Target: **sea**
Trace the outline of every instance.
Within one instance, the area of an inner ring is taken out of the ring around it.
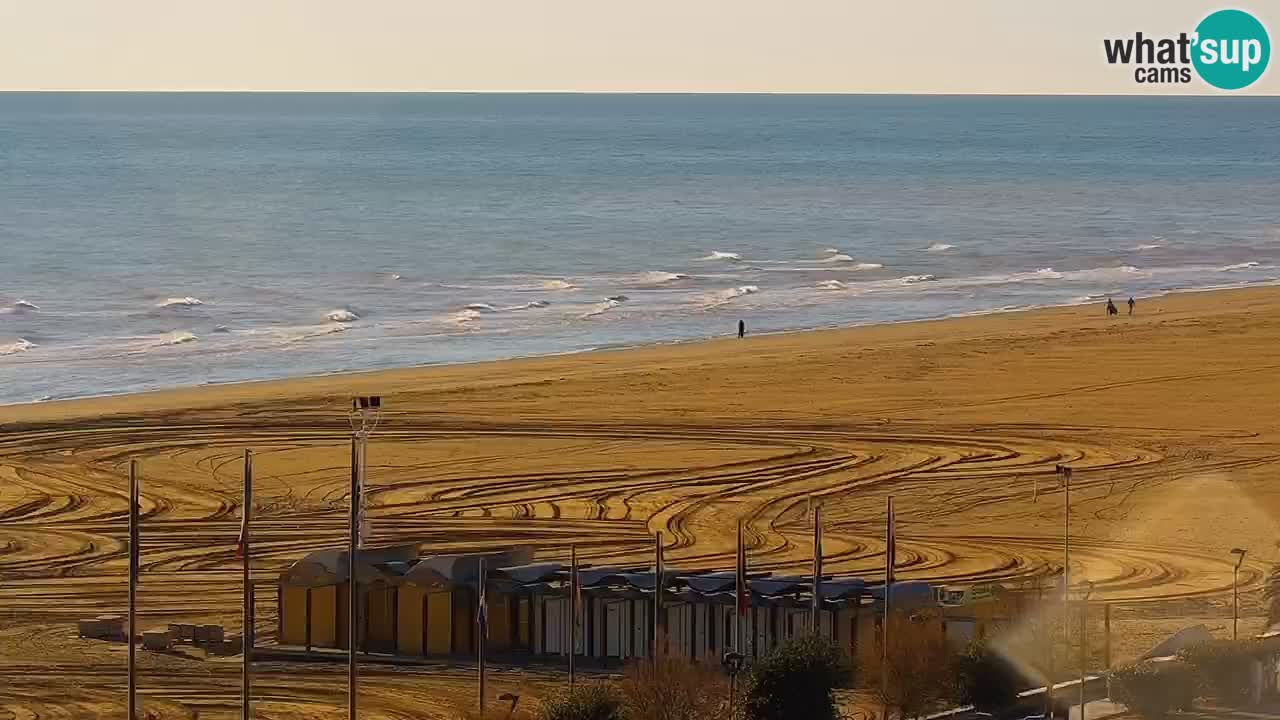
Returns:
[[[1280,279],[1280,98],[513,94],[5,93],[0,95],[0,405],[293,376],[553,354],[734,335],[740,319],[750,334],[914,320],[1072,304],[1098,304],[1189,290],[1270,283]]]

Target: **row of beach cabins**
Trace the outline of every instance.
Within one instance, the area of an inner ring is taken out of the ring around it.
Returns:
[[[487,656],[512,662],[553,660],[566,657],[571,637],[576,637],[575,657],[604,667],[651,655],[655,635],[665,638],[668,653],[680,653],[694,659],[722,654],[733,647],[736,629],[736,577],[734,572],[666,568],[661,607],[662,633],[654,633],[654,592],[658,576],[651,567],[585,566],[578,569],[579,624],[571,634],[571,567],[555,562],[532,563],[528,551],[456,555],[419,556],[417,545],[360,551],[356,571],[361,623],[359,642],[362,651],[405,657],[474,657],[480,632],[477,617],[481,566],[486,568]],[[348,556],[344,550],[323,550],[309,554],[282,572],[279,579],[278,636],[281,647],[309,652],[348,648]],[[1021,615],[1030,599],[1024,594],[993,585],[957,588],[912,581],[893,583],[891,596],[894,613],[931,626],[948,643],[956,647],[992,633]],[[811,632],[813,578],[754,572],[747,574],[748,607],[744,618],[747,656],[762,654],[795,636]],[[884,585],[850,577],[822,577],[820,584],[819,634],[832,639],[859,659],[875,651],[884,612]]]

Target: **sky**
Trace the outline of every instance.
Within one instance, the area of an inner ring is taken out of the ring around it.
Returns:
[[[0,90],[153,90],[727,92],[1144,94],[1218,92],[1197,80],[1189,85],[1136,85],[1131,68],[1106,64],[1102,38],[1190,32],[1204,16],[1225,6],[1248,10],[1267,24],[1273,43],[1280,37],[1280,1],[1224,6],[1198,0],[641,0],[45,0],[0,0]],[[1245,94],[1280,94],[1280,59]]]

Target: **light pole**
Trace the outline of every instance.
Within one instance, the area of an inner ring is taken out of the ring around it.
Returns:
[[[348,720],[356,720],[358,701],[358,668],[357,651],[360,640],[359,622],[360,614],[360,596],[358,590],[358,553],[367,535],[363,511],[365,479],[364,475],[367,443],[368,436],[376,427],[381,417],[381,399],[378,395],[353,398],[349,419],[352,430],[348,571],[349,606],[348,629]]]
[[[1087,662],[1087,604],[1094,588],[1094,583],[1088,580],[1081,606],[1080,625],[1080,686],[1079,690],[1081,711],[1080,720],[1086,720],[1086,705],[1085,686]]]
[[[1233,569],[1233,640],[1238,640],[1238,576],[1239,570],[1246,556],[1247,550],[1242,548],[1233,548],[1230,554],[1237,555],[1237,560]]]

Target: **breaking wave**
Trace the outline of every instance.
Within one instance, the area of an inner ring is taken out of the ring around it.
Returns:
[[[1262,263],[1255,261],[1250,261],[1229,265],[1219,268],[1219,271],[1226,272],[1249,269],[1259,267]]]
[[[194,307],[204,305],[204,302],[198,298],[190,296],[179,298],[169,298],[157,304],[157,307],[163,308],[176,307]]]
[[[569,282],[562,279],[554,279],[543,281],[541,285],[542,289],[549,290],[569,290],[574,289],[577,287]]]
[[[708,307],[713,307],[731,302],[741,297],[759,292],[759,287],[755,285],[744,285],[715,292],[705,296],[703,304]]]
[[[843,290],[848,288],[847,284],[838,280],[825,280],[818,283],[817,287],[821,289],[832,290]]]
[[[185,331],[176,331],[161,336],[158,340],[157,344],[161,346],[172,346],[184,344],[197,341],[199,338],[195,334]]]
[[[357,321],[359,317],[355,312],[345,309],[337,309],[329,312],[324,316],[328,321],[338,323],[349,323]]]
[[[17,341],[6,344],[0,344],[0,356],[12,355],[30,350],[38,347],[36,344],[24,339],[20,338]]]
[[[715,260],[736,261],[741,261],[742,257],[739,253],[734,252],[716,251],[712,251],[709,255],[702,257],[701,260]]]
[[[954,245],[945,243],[935,243],[924,249],[926,252],[935,253],[944,252],[954,248]]]
[[[916,284],[920,283],[936,281],[937,279],[935,275],[929,274],[917,274],[915,275],[910,275],[898,278],[897,282],[904,285]]]

